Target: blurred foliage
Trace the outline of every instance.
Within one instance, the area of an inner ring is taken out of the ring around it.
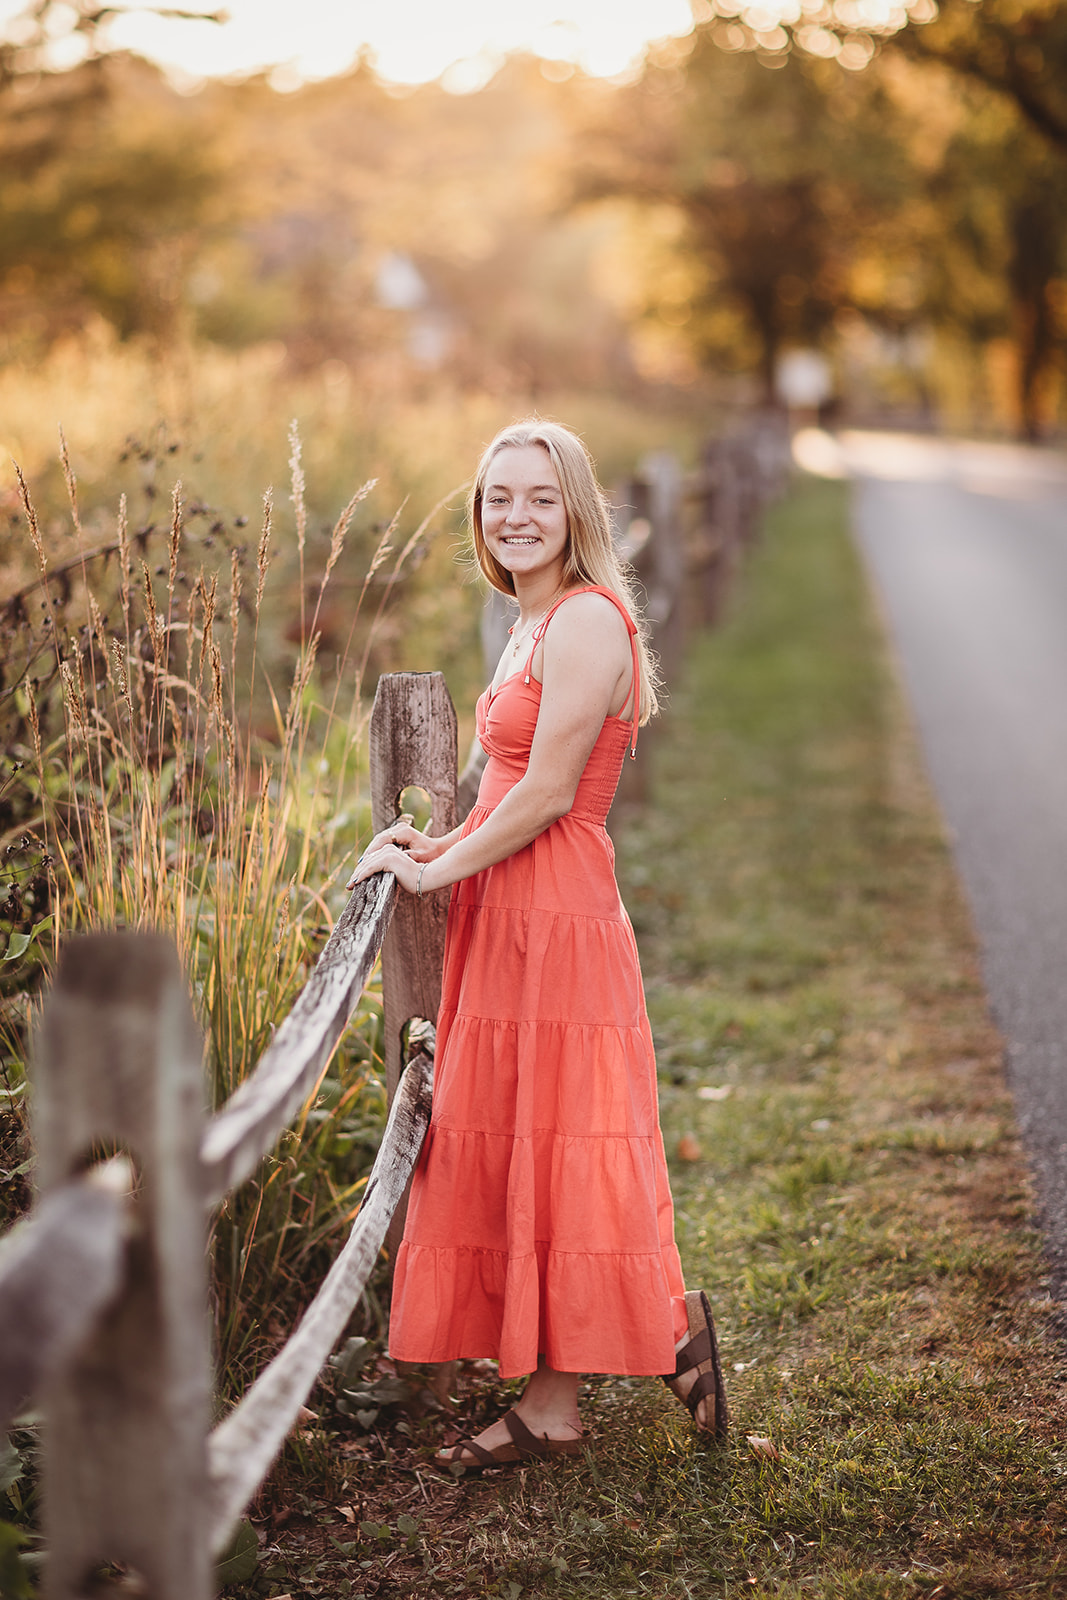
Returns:
[[[940,64],[958,78],[968,78],[1003,96],[1040,136],[1061,149],[1067,149],[1067,10],[1061,0],[693,0],[694,15],[718,47],[730,53],[750,52],[769,65],[778,66],[791,49],[802,57],[837,61],[849,72],[862,72],[881,52],[898,53],[915,62]]]
[[[913,407],[947,402],[938,388],[939,351],[961,349],[1002,376],[973,384],[973,424],[1005,417],[1030,436],[1053,423],[1061,407],[1067,318],[1067,0],[907,0],[697,0],[693,34],[652,47],[637,78],[604,83],[565,65],[515,55],[477,92],[456,95],[439,82],[407,90],[380,83],[366,59],[334,77],[282,95],[265,76],[178,89],[144,60],[105,52],[107,7],[38,2],[0,32],[0,361],[33,363],[45,347],[102,319],[123,338],[149,342],[155,351],[279,351],[286,381],[329,370],[374,411],[443,391],[488,397],[509,414],[573,393],[609,392],[653,407],[678,391],[726,402],[772,396],[778,355],[793,346],[822,348],[844,373],[896,371],[900,397]]]
[[[893,46],[915,61],[936,63],[991,90],[1007,100],[1041,138],[1062,152],[1067,152],[1067,7],[1060,0],[957,0],[942,0],[930,27],[908,27],[894,37]]]
[[[1062,407],[1063,357],[1067,344],[1067,154],[1041,135],[1010,97],[938,62],[914,60],[894,43],[857,72],[791,44],[784,31],[774,51],[753,37],[738,45],[720,17],[697,28],[689,41],[654,50],[640,80],[622,89],[591,119],[573,185],[577,201],[627,200],[643,210],[650,267],[639,315],[715,368],[758,370],[762,397],[773,401],[778,357],[791,346],[822,348],[843,363],[863,335],[867,366],[902,359],[911,369],[912,403],[929,404],[930,337],[981,352],[1003,346],[1009,351],[1011,396],[994,395],[975,384],[968,425],[987,423],[999,409],[1028,437],[1037,437]]]
[[[773,401],[776,360],[786,345],[819,345],[826,339],[842,306],[855,302],[854,271],[865,257],[875,253],[893,278],[900,272],[900,243],[886,223],[907,191],[911,171],[883,85],[871,75],[845,77],[835,66],[793,55],[771,72],[754,53],[721,51],[710,30],[702,30],[685,58],[654,61],[592,130],[577,190],[581,196],[630,195],[653,207],[674,209],[682,222],[671,253],[684,258],[688,270],[660,276],[651,286],[648,311],[679,328],[708,361],[759,366],[764,400]],[[889,313],[889,293],[862,306],[875,317]]]
[[[1055,383],[1061,377],[1067,340],[1067,146],[1062,152],[1041,138],[1006,103],[979,89],[964,95],[964,110],[944,147],[939,166],[928,177],[930,205],[951,220],[951,227],[931,231],[925,258],[925,306],[942,325],[956,328],[973,344],[1006,338],[1014,349],[1015,395],[1019,432],[1036,439],[1053,410]]]
[[[3,160],[0,200],[0,312],[21,323],[20,336],[47,335],[79,325],[90,308],[104,314],[123,333],[173,334],[194,234],[209,225],[209,201],[219,182],[207,142],[176,140],[174,110],[160,103],[158,73],[103,54],[100,35],[113,8],[82,0],[75,4],[38,0],[0,30],[0,150]],[[67,70],[53,70],[57,58]]]

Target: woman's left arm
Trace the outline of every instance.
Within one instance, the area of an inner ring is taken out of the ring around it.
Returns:
[[[608,713],[628,686],[632,656],[626,627],[615,606],[601,595],[578,595],[558,611],[544,637],[540,707],[527,770],[480,827],[454,843],[434,859],[421,865],[390,844],[365,855],[353,881],[383,870],[393,872],[406,890],[429,892],[474,875],[523,848],[571,808],[580,778]]]

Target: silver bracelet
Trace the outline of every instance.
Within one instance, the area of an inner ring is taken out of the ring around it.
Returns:
[[[415,893],[417,898],[422,898],[422,878],[428,863],[424,863],[420,868],[417,877],[416,889]]]

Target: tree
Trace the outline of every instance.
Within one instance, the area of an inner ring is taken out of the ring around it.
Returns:
[[[942,65],[956,76],[977,82],[1008,100],[1040,136],[1057,149],[1067,149],[1067,0],[907,0],[901,5],[858,5],[855,0],[827,0],[822,6],[801,5],[795,0],[697,0],[697,9],[713,39],[722,49],[755,52],[767,61],[788,48],[823,59],[836,59],[848,70],[862,70],[881,51],[900,54],[913,61]]]
[[[120,8],[81,1],[37,0],[0,30],[0,152],[5,180],[0,193],[0,305],[12,326],[51,334],[96,309],[125,335],[137,331],[166,332],[178,301],[174,286],[189,227],[201,218],[217,181],[210,153],[194,141],[179,143],[158,114],[158,96],[145,82],[161,87],[158,72],[128,57],[107,55],[105,33],[107,20]],[[114,115],[116,94],[126,95],[139,73],[142,90],[135,114]],[[221,14],[148,6],[161,15],[218,19]],[[20,314],[32,301],[35,318]]]
[[[720,50],[713,29],[699,29],[686,59],[649,68],[641,82],[613,108],[584,164],[577,188],[580,199],[628,195],[651,207],[672,207],[685,222],[681,243],[690,281],[685,327],[703,358],[757,366],[764,401],[773,401],[776,364],[784,345],[822,343],[842,307],[856,302],[855,266],[876,239],[889,254],[899,249],[888,224],[909,189],[910,173],[902,141],[896,137],[891,105],[875,82],[836,74],[814,59],[782,55],[773,72],[753,52]],[[881,307],[867,303],[863,309],[877,315]],[[650,310],[663,310],[653,294]]]
[[[1060,0],[946,0],[942,0],[938,14],[928,25],[910,24],[892,38],[892,47],[915,61],[938,63],[957,75],[976,81],[1011,102],[1035,131],[1051,146],[1067,153],[1067,4]]]
[[[1016,402],[1021,434],[1030,440],[1039,437],[1047,411],[1047,389],[1067,340],[1067,327],[1059,315],[1058,297],[1067,271],[1067,159],[1034,132],[1009,103],[976,86],[962,98],[960,119],[927,182],[933,212],[924,259],[925,279],[924,310],[932,322],[961,330],[973,343],[982,344],[997,336],[1010,338],[1016,353]]]

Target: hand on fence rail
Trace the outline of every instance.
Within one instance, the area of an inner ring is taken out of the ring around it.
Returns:
[[[397,866],[403,867],[406,861],[420,867],[436,859],[452,841],[452,834],[441,837],[431,836],[414,827],[412,814],[404,813],[393,822],[376,833],[361,854],[346,887],[349,891],[378,872],[390,871],[405,888],[405,878],[411,875],[396,871]]]

